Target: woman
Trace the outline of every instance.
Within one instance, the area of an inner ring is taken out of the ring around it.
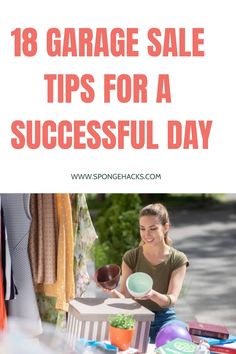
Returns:
[[[151,323],[150,334],[150,339],[152,343],[155,341],[156,335],[162,326],[176,319],[175,311],[173,307],[176,303],[182,287],[186,271],[186,267],[190,264],[185,254],[171,247],[171,240],[168,235],[170,224],[167,209],[161,204],[152,204],[145,207],[141,210],[139,220],[141,240],[139,247],[127,251],[123,257],[122,264],[122,274],[120,292],[116,290],[111,291],[112,295],[118,297],[131,297],[126,287],[126,281],[129,275],[135,272],[144,272],[150,275],[153,280],[153,289],[144,297],[136,299],[139,303],[155,313],[155,320]]]

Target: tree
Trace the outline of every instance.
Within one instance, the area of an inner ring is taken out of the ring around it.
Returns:
[[[95,245],[95,258],[96,268],[110,263],[121,264],[123,254],[129,249],[137,246],[139,242],[138,219],[139,213],[141,206],[141,201],[138,194],[108,194],[106,197],[105,202],[95,221],[96,230],[99,236],[98,240]]]

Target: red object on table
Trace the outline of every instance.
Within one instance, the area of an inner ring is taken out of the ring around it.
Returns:
[[[226,327],[221,325],[217,325],[213,324],[203,323],[195,321],[191,321],[189,322],[188,323],[188,329],[190,334],[192,335],[196,335],[209,337],[222,339],[226,339],[229,337],[229,333]]]

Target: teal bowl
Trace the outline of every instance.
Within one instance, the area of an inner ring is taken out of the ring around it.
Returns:
[[[126,286],[129,293],[134,297],[142,297],[148,294],[151,289],[152,289],[153,285],[153,281],[151,277],[147,274],[142,272],[137,272],[132,274],[127,278],[126,282]]]

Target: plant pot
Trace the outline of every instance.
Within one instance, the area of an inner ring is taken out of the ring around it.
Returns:
[[[110,342],[121,350],[123,351],[129,349],[133,338],[135,329],[134,328],[126,329],[109,326],[109,332]]]

